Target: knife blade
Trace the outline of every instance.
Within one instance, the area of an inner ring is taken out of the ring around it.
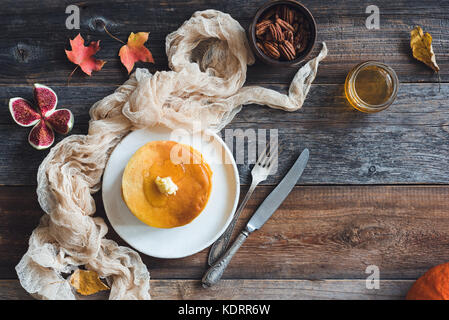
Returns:
[[[246,228],[248,232],[252,232],[262,227],[262,226],[279,207],[294,187],[301,176],[307,164],[309,157],[309,151],[306,147],[300,155],[294,164],[279,184],[268,196],[258,208],[247,224]]]
[[[225,269],[230,262],[232,258],[251,233],[255,230],[259,229],[272,215],[278,208],[291,191],[302,174],[306,166],[309,156],[309,150],[305,148],[292,167],[276,188],[272,191],[255,212],[247,224],[244,230],[242,230],[234,242],[220,258],[207,270],[202,279],[203,287],[210,287],[217,283],[221,278]]]

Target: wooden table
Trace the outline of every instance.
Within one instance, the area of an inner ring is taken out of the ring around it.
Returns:
[[[329,54],[319,67],[318,75],[302,109],[292,113],[252,105],[244,107],[228,127],[234,129],[278,129],[282,151],[278,173],[258,188],[240,220],[240,227],[284,174],[305,146],[312,152],[309,164],[300,182],[277,212],[260,231],[252,235],[234,258],[219,286],[205,290],[198,283],[206,267],[207,250],[183,259],[165,260],[142,256],[151,273],[151,292],[154,299],[300,299],[304,298],[373,299],[397,299],[403,297],[413,281],[430,267],[449,260],[449,14],[449,1],[375,1],[380,9],[380,30],[367,30],[365,7],[372,3],[355,0],[335,1],[304,0],[305,4],[315,16],[319,31],[315,56],[322,40],[328,44]],[[31,85],[36,82],[50,85],[59,95],[59,105],[71,108],[75,116],[74,134],[87,134],[88,111],[93,103],[110,93],[128,78],[117,57],[120,44],[106,35],[101,28],[103,22],[113,34],[125,40],[130,32],[150,31],[149,47],[156,61],[155,65],[139,63],[138,67],[148,67],[151,72],[168,69],[164,37],[179,27],[194,11],[213,8],[229,13],[246,28],[256,10],[264,1],[83,1],[77,3],[81,9],[81,33],[88,40],[101,40],[101,50],[97,56],[108,61],[103,70],[89,77],[76,72],[67,87],[67,78],[74,66],[65,57],[64,48],[79,31],[65,29],[65,8],[71,2],[52,0],[3,0],[0,16],[0,151],[0,299],[25,299],[30,297],[20,286],[14,268],[26,250],[28,238],[43,213],[38,204],[35,193],[37,168],[48,152],[32,150],[27,141],[28,129],[17,126],[10,117],[7,105],[8,99],[15,96],[31,97]],[[386,62],[397,71],[401,84],[397,100],[391,108],[378,114],[363,114],[352,109],[345,100],[343,86],[346,74],[355,64],[370,59]],[[440,70],[441,86],[432,70],[412,58],[409,46],[409,32],[417,24],[432,34]],[[285,92],[297,68],[277,69],[257,63],[248,69],[247,84],[258,84]],[[380,289],[366,289],[366,270],[370,264],[380,268]],[[239,165],[243,195],[250,180],[250,165]],[[101,197],[97,195],[97,215],[105,217]],[[126,245],[110,228],[108,237]]]

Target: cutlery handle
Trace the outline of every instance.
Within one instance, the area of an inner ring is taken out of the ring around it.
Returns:
[[[209,268],[204,275],[202,279],[203,287],[207,288],[212,286],[218,282],[221,278],[224,271],[230,262],[232,258],[237,251],[247,238],[249,234],[247,230],[243,230],[238,236],[231,246],[222,257]]]
[[[218,258],[222,256],[226,250],[228,246],[235,227],[238,219],[245,206],[255,189],[257,184],[254,180],[249,189],[241,203],[233,218],[231,222],[227,228],[224,232],[214,243],[211,248],[209,252],[208,263],[211,267],[218,259]]]

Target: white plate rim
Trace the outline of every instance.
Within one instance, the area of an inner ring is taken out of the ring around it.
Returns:
[[[220,237],[230,224],[235,214],[240,197],[240,181],[238,169],[231,151],[227,145],[219,135],[214,132],[208,130],[206,134],[212,135],[216,141],[218,141],[221,146],[230,160],[232,166],[233,176],[236,183],[235,184],[234,202],[232,206],[231,212],[219,232],[202,246],[194,252],[189,253],[182,255],[160,255],[150,254],[139,249],[129,242],[119,229],[115,227],[110,218],[107,207],[108,207],[104,200],[105,199],[104,177],[109,172],[109,160],[116,149],[125,139],[131,133],[141,130],[150,130],[155,127],[150,128],[145,128],[133,130],[123,137],[119,143],[114,147],[110,154],[102,176],[102,199],[104,210],[110,224],[119,237],[135,250],[141,253],[151,257],[165,259],[177,259],[187,257],[195,254],[210,246]]]

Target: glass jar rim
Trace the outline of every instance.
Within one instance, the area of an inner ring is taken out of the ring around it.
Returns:
[[[356,101],[366,109],[376,112],[385,109],[391,105],[394,101],[396,99],[399,85],[399,81],[396,72],[389,66],[381,62],[373,60],[369,60],[361,63],[354,67],[349,76],[349,80],[351,84],[350,88],[351,94]],[[369,66],[375,66],[381,68],[388,73],[392,80],[393,87],[393,91],[390,96],[388,100],[381,104],[376,105],[370,104],[361,99],[358,95],[355,88],[355,80],[359,72]]]

